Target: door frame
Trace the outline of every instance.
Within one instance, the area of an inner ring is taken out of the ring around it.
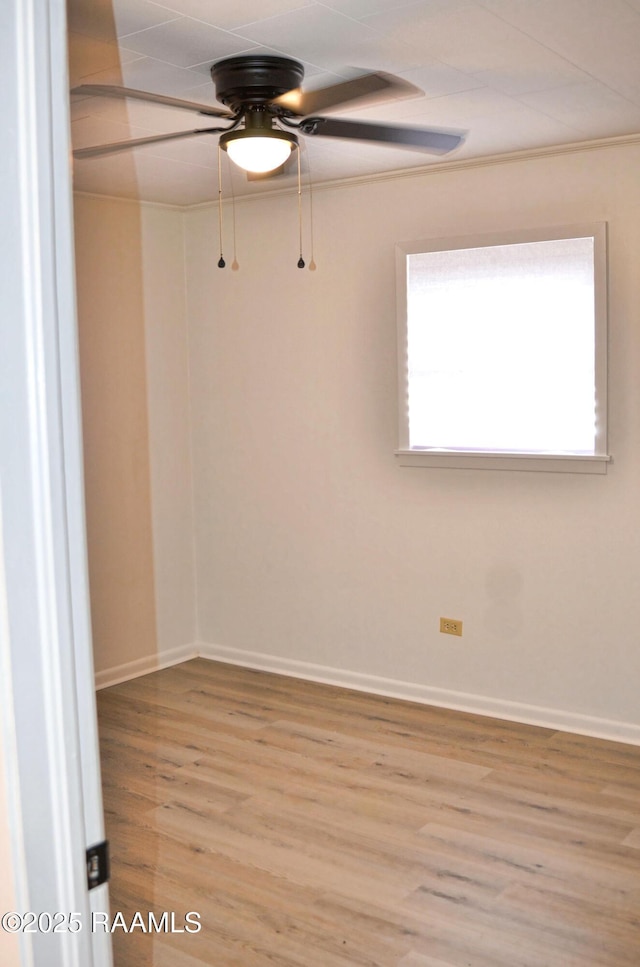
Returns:
[[[7,794],[16,912],[78,914],[79,931],[20,933],[20,963],[26,967],[111,967],[110,933],[91,931],[91,910],[108,911],[108,887],[87,888],[86,848],[104,839],[89,606],[83,486],[70,157],[66,19],[65,0],[4,0],[0,5],[0,188],[4,223],[0,235],[0,303],[2,307],[0,371],[0,708],[3,748]]]

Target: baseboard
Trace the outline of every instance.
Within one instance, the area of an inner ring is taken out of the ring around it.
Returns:
[[[461,711],[593,737],[636,745],[640,745],[640,725],[521,703],[380,677],[266,654],[206,643],[198,643],[196,647],[199,657],[262,670],[404,700]]]
[[[151,655],[95,673],[95,686],[97,690],[124,682],[173,665],[198,657],[199,651],[196,645],[190,644]]]
[[[506,720],[640,746],[640,725],[494,698],[392,679],[256,652],[199,642],[151,655],[96,673],[95,680],[96,690],[118,684],[197,657],[287,675],[293,677],[414,702],[478,714]]]

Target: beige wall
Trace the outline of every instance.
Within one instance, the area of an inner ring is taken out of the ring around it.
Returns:
[[[456,694],[524,705],[640,725],[638,696],[640,601],[636,588],[640,562],[640,290],[636,282],[640,256],[640,148],[619,146],[315,191],[315,273],[297,270],[296,196],[265,197],[237,205],[238,272],[215,269],[216,209],[195,210],[186,214],[199,624],[202,643],[230,649],[237,659],[253,651],[286,663],[300,661],[335,670],[418,684]],[[591,221],[608,220],[610,243],[610,447],[614,460],[607,476],[401,468],[396,465],[396,380],[394,243],[401,240]],[[438,634],[438,617],[444,615],[464,620],[462,640]]]
[[[96,673],[148,669],[170,651],[193,643],[195,622],[186,346],[182,216],[178,211],[78,195],[75,199],[76,255],[89,561]]]
[[[194,533],[191,458],[190,412],[183,217],[181,212],[156,206],[144,206],[141,220],[142,238],[148,411],[153,543],[154,547],[156,615],[158,652],[165,657],[175,649],[192,648],[196,637]]]
[[[635,588],[640,555],[640,328],[640,293],[635,282],[640,255],[639,147],[608,147],[315,191],[315,273],[298,270],[296,195],[255,198],[237,205],[238,272],[217,269],[215,207],[185,212],[82,197],[77,199],[79,288],[90,554],[97,669],[106,671],[201,643],[204,649],[254,663],[257,653],[284,669],[300,665],[333,679],[374,676],[383,690],[404,682],[438,697],[531,718],[532,707],[578,717],[640,725],[637,691],[640,657],[635,644],[640,605]],[[610,447],[614,460],[606,476],[412,469],[396,467],[396,380],[394,242],[414,238],[493,231],[606,219],[610,238]],[[438,634],[441,614],[465,621],[462,640]],[[193,445],[193,507],[190,439]]]

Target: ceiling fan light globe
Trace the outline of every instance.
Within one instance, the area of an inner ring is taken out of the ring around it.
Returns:
[[[254,136],[255,137],[245,137],[227,141],[225,146],[231,160],[237,165],[247,171],[254,173],[266,173],[282,166],[288,159],[291,153],[292,145],[290,141],[278,138]]]

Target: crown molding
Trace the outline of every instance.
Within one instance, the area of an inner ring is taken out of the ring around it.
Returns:
[[[324,191],[383,183],[389,181],[418,178],[457,171],[462,171],[485,167],[544,159],[597,150],[640,145],[640,132],[638,133],[611,137],[487,155],[472,158],[432,163],[422,166],[318,182],[311,182],[313,193]],[[234,200],[236,204],[297,193],[297,185],[291,185],[284,188],[267,189],[250,195],[235,195],[235,199],[227,198],[223,200],[223,204],[229,204]],[[185,211],[194,211],[218,206],[218,199],[213,200],[183,207]],[[308,184],[303,184],[303,190],[308,189]]]
[[[113,202],[137,206],[141,206],[168,209],[179,212],[183,212],[189,209],[190,206],[179,205],[166,202],[161,202],[115,195],[111,195],[94,192],[88,192],[74,189],[73,194],[74,197]],[[205,204],[214,204],[209,202]]]
[[[459,171],[546,159],[590,151],[624,147],[640,146],[640,133],[625,135],[487,155],[465,159],[435,162],[421,166],[317,182],[304,179],[303,190],[317,192],[380,184],[385,182],[421,178]],[[184,205],[92,192],[74,191],[75,196],[167,209],[180,212],[194,212],[216,207],[219,203],[217,198],[189,205]],[[239,194],[232,192],[222,201],[223,205],[249,203],[276,197],[297,194],[297,184],[279,188],[265,188],[250,194]]]

